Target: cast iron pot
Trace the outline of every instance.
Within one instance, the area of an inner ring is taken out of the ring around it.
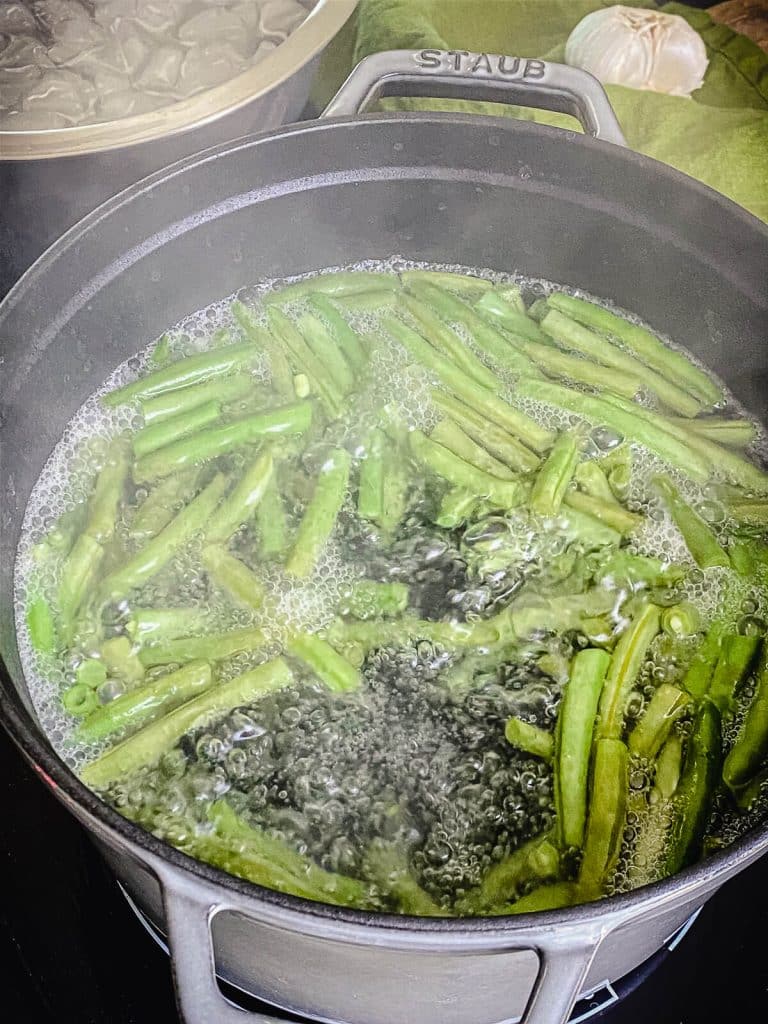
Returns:
[[[12,566],[25,503],[43,464],[72,414],[114,366],[184,315],[254,281],[393,254],[415,259],[521,271],[607,296],[681,342],[716,370],[753,413],[766,416],[768,229],[725,198],[666,167],[628,151],[600,85],[580,71],[534,61],[424,51],[381,54],[362,63],[329,109],[337,118],[298,125],[210,150],[146,179],[97,210],[62,238],[22,279],[0,308],[5,357],[0,394],[3,406],[0,643],[5,662],[0,699],[2,721],[44,782],[85,826],[134,902],[169,939],[181,1015],[188,1024],[244,1024],[250,1017],[222,999],[214,973],[271,1004],[318,1020],[362,1024],[496,1024],[523,1016],[527,1024],[562,1024],[578,995],[625,974],[659,948],[724,881],[768,850],[768,826],[675,877],[615,898],[554,912],[481,920],[418,919],[343,910],[264,890],[186,857],[125,820],[86,789],[50,749],[30,705],[16,647],[12,606]],[[384,87],[397,91],[501,98],[572,111],[589,130],[586,136],[518,121],[457,114],[353,115]],[[275,1019],[255,1013],[253,1021],[268,1024]]]

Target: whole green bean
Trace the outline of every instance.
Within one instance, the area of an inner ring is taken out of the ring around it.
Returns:
[[[222,546],[213,544],[203,548],[202,557],[203,564],[212,579],[235,601],[253,610],[261,608],[264,602],[264,586],[254,572],[238,558]]]
[[[310,306],[323,317],[329,328],[331,335],[349,364],[356,373],[362,372],[368,361],[368,357],[362,341],[355,330],[345,320],[332,300],[322,293],[317,293],[310,296]],[[388,296],[391,300],[392,292],[384,292]]]
[[[408,286],[412,284],[427,283],[447,289],[468,292],[477,294],[486,292],[492,288],[492,283],[483,278],[465,274],[441,271],[418,269],[400,271],[400,278],[404,285]]]
[[[708,696],[718,709],[722,717],[733,712],[735,704],[735,695],[740,685],[749,673],[760,646],[759,637],[750,635],[731,634],[723,637],[717,662],[714,669],[708,691]]]
[[[195,493],[199,475],[199,469],[191,469],[166,477],[158,482],[139,506],[129,523],[128,530],[132,538],[146,539],[153,537],[169,523],[175,514]]]
[[[125,628],[128,635],[136,644],[142,644],[159,640],[163,641],[205,632],[209,617],[205,611],[191,607],[167,608],[140,608],[131,608]]]
[[[142,457],[134,464],[133,477],[137,483],[151,481],[202,463],[262,439],[282,434],[302,434],[309,428],[312,415],[312,404],[306,401],[271,409],[219,426],[207,429]]]
[[[164,418],[141,429],[133,435],[133,449],[136,456],[140,457],[195,433],[217,420],[221,414],[221,406],[216,402],[212,401],[194,407],[175,416]]]
[[[255,382],[253,376],[247,372],[240,372],[227,377],[214,379],[157,395],[141,401],[141,408],[145,425],[152,425],[216,401],[222,406],[246,397],[254,388]]]
[[[387,442],[384,433],[378,428],[374,428],[369,435],[365,453],[360,465],[357,510],[361,517],[376,523],[380,523],[383,513],[383,491],[384,455]]]
[[[651,643],[659,631],[660,621],[660,610],[655,604],[648,603],[643,605],[617,643],[599,702],[598,738],[618,739],[622,734],[626,702],[639,674]]]
[[[445,323],[440,318],[431,308],[412,295],[404,294],[401,301],[416,321],[425,339],[459,368],[464,371],[479,384],[496,391],[499,385],[498,379],[477,357],[460,336]]]
[[[684,355],[671,349],[649,331],[593,303],[562,293],[556,293],[548,297],[548,302],[551,307],[596,330],[613,336],[634,353],[644,362],[669,379],[677,382],[709,405],[717,404],[722,398],[722,392],[709,376],[697,367]]]
[[[104,597],[118,598],[123,597],[131,590],[142,586],[164,566],[197,533],[204,529],[206,524],[225,492],[227,481],[225,475],[217,474],[202,492],[184,508],[152,539],[118,568],[112,571],[101,583],[100,592]]]
[[[516,474],[463,431],[461,427],[454,420],[446,418],[440,421],[430,433],[431,439],[447,448],[456,455],[480,470],[498,478],[510,480],[516,479]]]
[[[261,649],[265,644],[265,636],[261,629],[248,627],[225,632],[183,637],[151,643],[142,648],[139,653],[139,659],[146,668],[175,663],[182,664],[192,661],[201,660],[214,662],[228,659],[242,653],[248,653]]]
[[[321,551],[331,534],[345,497],[349,479],[351,459],[345,449],[335,448],[329,454],[319,473],[312,498],[305,512],[294,541],[285,569],[289,574],[301,577],[310,575]]]
[[[730,560],[726,552],[719,543],[710,527],[683,499],[671,479],[666,476],[658,475],[653,478],[653,485],[660,494],[676,526],[680,532],[693,559],[700,568],[709,568],[715,566],[730,567]]]
[[[540,461],[538,456],[498,425],[489,421],[486,417],[452,396],[433,388],[431,394],[432,402],[439,409],[450,416],[472,440],[481,445],[493,456],[513,470],[521,472],[529,472],[538,468]]]
[[[642,516],[628,511],[614,500],[607,501],[579,491],[572,490],[565,493],[564,500],[567,505],[575,509],[589,514],[624,535],[628,534],[642,524]]]
[[[329,689],[335,692],[347,692],[360,688],[361,676],[357,669],[322,638],[311,634],[296,634],[286,644],[286,652],[298,659],[308,666]]]
[[[723,780],[739,804],[744,804],[744,796],[754,779],[761,775],[768,752],[768,645],[763,642],[760,658],[757,668],[754,693],[751,699],[742,725],[735,741],[725,760],[723,771]]]
[[[508,509],[519,506],[525,499],[527,490],[520,480],[502,480],[487,473],[464,461],[448,449],[426,437],[420,430],[414,430],[410,436],[411,448],[417,458],[432,470],[455,486],[463,487],[481,496],[487,497],[501,508]]]
[[[608,426],[623,435],[625,439],[642,444],[693,479],[707,482],[713,468],[710,462],[670,433],[661,429],[641,416],[641,406],[632,406],[631,413],[609,401],[609,395],[599,398],[547,381],[522,378],[516,386],[519,394],[574,413],[596,423]]]
[[[673,874],[697,860],[701,853],[704,835],[709,819],[715,793],[720,779],[722,763],[722,747],[720,713],[715,705],[705,698],[698,706],[687,746],[682,772],[675,795],[676,812],[667,846],[665,862],[665,875]]]
[[[262,499],[274,471],[274,461],[271,451],[265,450],[259,453],[230,493],[222,501],[212,515],[205,531],[205,539],[207,543],[225,543],[251,515]]]
[[[537,323],[529,317],[518,307],[509,302],[495,289],[484,293],[474,306],[475,311],[483,317],[489,324],[500,326],[517,338],[527,339],[534,342],[545,342],[546,338]]]
[[[513,716],[508,719],[505,726],[505,738],[510,745],[524,752],[539,757],[548,763],[552,761],[554,750],[554,738],[551,732]]]
[[[541,322],[541,329],[559,345],[579,352],[584,356],[604,365],[637,378],[664,404],[685,416],[695,417],[701,408],[701,402],[688,393],[586,327],[555,309],[551,309]]]
[[[231,312],[248,340],[258,346],[267,356],[271,373],[272,383],[277,394],[287,401],[294,397],[293,380],[289,363],[280,345],[272,335],[258,323],[252,311],[239,300],[234,300],[231,306]],[[227,399],[219,398],[220,403],[225,404]]]
[[[567,488],[571,482],[580,456],[581,438],[572,432],[565,432],[560,434],[538,472],[533,485],[529,503],[531,509],[539,515],[550,517],[556,515],[560,507]]]
[[[198,661],[155,679],[122,695],[91,712],[78,727],[75,734],[77,739],[84,742],[96,742],[118,731],[129,730],[133,732],[209,689],[213,681],[210,667],[206,662]]]
[[[585,649],[574,656],[571,663],[569,681],[565,687],[559,712],[556,732],[554,758],[554,787],[558,829],[562,845],[582,848],[587,811],[588,773],[599,698],[611,660],[610,655],[603,650]]]
[[[621,847],[626,818],[629,780],[629,754],[626,746],[620,739],[603,737],[596,740],[594,751],[588,815],[585,832],[584,851],[579,871],[578,886],[583,898],[595,898],[603,893],[617,862]]]
[[[83,781],[92,788],[103,790],[117,779],[147,765],[155,764],[163,754],[177,743],[184,734],[240,706],[251,704],[270,692],[290,686],[294,680],[293,674],[283,658],[277,658],[208,690],[143,728],[117,745],[83,768],[80,774]]]
[[[687,693],[668,683],[662,683],[655,691],[641,718],[629,735],[628,744],[630,750],[634,755],[649,759],[654,759],[667,739],[675,721],[691,707],[691,698]]]
[[[258,361],[261,354],[258,347],[248,341],[216,349],[184,358],[103,396],[102,401],[111,408],[136,399],[146,399],[165,392],[227,375]]]
[[[374,289],[396,290],[399,286],[398,278],[391,273],[370,271],[335,271],[312,275],[282,288],[268,293],[262,298],[266,305],[280,304],[303,298],[316,292],[320,292],[334,297],[352,295]]]

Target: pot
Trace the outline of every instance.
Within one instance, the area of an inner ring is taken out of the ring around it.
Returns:
[[[310,88],[322,54],[357,6],[357,0],[318,0],[308,17],[278,48],[250,70],[217,87],[157,111],[105,123],[45,131],[0,131],[0,191],[5,205],[0,223],[0,250],[5,256],[0,268],[0,296],[54,239],[96,206],[125,187],[169,163],[210,146],[255,131],[267,130],[297,119],[309,100]]]
[[[338,909],[261,889],[189,858],[125,820],[86,789],[55,755],[36,722],[22,674],[13,628],[11,568],[27,496],[66,422],[114,366],[185,314],[254,281],[398,253],[408,258],[527,272],[611,298],[679,341],[715,369],[754,414],[766,416],[768,229],[730,201],[679,173],[626,149],[600,85],[584,72],[541,62],[430,50],[377,55],[360,64],[328,110],[335,116],[223,145],[176,164],[131,188],[91,214],[53,246],[23,278],[0,307],[0,334],[7,342],[1,395],[4,408],[0,636],[5,661],[0,692],[1,719],[42,780],[86,827],[135,904],[169,940],[181,1015],[188,1024],[242,1024],[250,1018],[223,1000],[214,973],[271,1004],[317,1020],[363,1024],[499,1024],[523,1017],[527,1024],[562,1024],[576,997],[629,972],[656,950],[729,878],[768,850],[768,825],[677,876],[617,897],[560,911],[490,919],[419,919]],[[588,129],[583,135],[515,120],[433,113],[356,115],[359,106],[384,91],[491,97],[574,112]],[[277,1024],[270,1016],[251,1014],[254,1022]]]

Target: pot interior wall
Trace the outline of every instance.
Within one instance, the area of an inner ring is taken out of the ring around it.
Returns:
[[[26,500],[44,462],[76,408],[114,366],[186,314],[259,279],[390,255],[522,272],[590,290],[640,314],[713,366],[757,416],[766,416],[768,235],[758,223],[724,200],[654,163],[587,138],[519,122],[415,115],[303,126],[216,150],[152,178],[94,214],[37,264],[1,309],[0,331],[6,350],[2,384],[3,432],[0,644],[17,687],[23,686],[13,638],[11,596],[13,554]]]

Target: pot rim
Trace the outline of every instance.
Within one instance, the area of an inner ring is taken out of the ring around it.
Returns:
[[[430,918],[349,909],[271,890],[192,858],[122,816],[88,788],[58,756],[15,691],[8,668],[0,654],[0,721],[43,782],[76,817],[86,816],[99,827],[100,834],[113,848],[128,844],[137,857],[163,863],[221,892],[224,910],[261,906],[285,917],[286,924],[297,927],[302,918],[348,926],[364,931],[398,935],[451,936],[481,945],[491,935],[531,932],[562,926],[603,922],[610,931],[610,923],[664,906],[672,896],[709,894],[730,876],[768,851],[768,819],[730,846],[667,878],[612,897],[557,910],[496,917]],[[135,183],[97,207],[69,229],[40,256],[0,302],[0,317],[28,288],[35,288],[39,274],[75,241],[136,196],[194,166],[220,156],[301,133],[350,127],[363,121],[385,125],[391,121],[417,123],[436,119],[461,125],[492,125],[500,130],[548,136],[570,146],[588,146],[631,164],[652,165],[662,184],[694,190],[722,208],[724,215],[741,219],[750,230],[762,233],[768,253],[768,226],[732,200],[670,166],[631,150],[558,128],[512,118],[438,112],[396,112],[304,122],[222,143],[180,160]]]
[[[303,22],[269,55],[252,68],[219,85],[156,111],[115,120],[64,128],[32,131],[0,131],[0,160],[19,161],[90,155],[150,142],[200,128],[257,100],[292,77],[332,41],[357,7],[358,0],[319,0]]]

